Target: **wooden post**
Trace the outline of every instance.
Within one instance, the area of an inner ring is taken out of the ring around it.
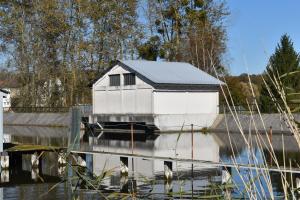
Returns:
[[[272,144],[272,126],[270,126],[269,133],[269,139]]]
[[[164,161],[164,177],[168,183],[169,182],[172,180],[173,176],[173,172],[172,169],[173,171],[173,166],[171,165],[173,165],[172,161]]]
[[[134,143],[133,134],[133,122],[131,122],[131,147],[132,155],[133,155],[134,144],[133,141]],[[132,156],[132,168],[133,178],[134,176],[134,160]]]
[[[121,176],[123,175],[127,176],[128,174],[128,170],[129,172],[128,167],[128,157],[120,157],[120,170]]]
[[[191,176],[192,174],[191,178],[192,194],[192,199],[194,198],[193,194],[194,190],[193,181],[194,181],[193,179],[194,177],[193,168],[194,152],[194,133],[193,124],[191,124],[191,136],[192,150],[191,155],[192,153],[192,164],[191,168],[192,166],[191,172]]]
[[[191,136],[192,150],[191,152],[192,156],[191,154],[192,158],[192,167],[191,165],[192,169],[191,171],[192,173],[192,179],[191,180],[193,185],[193,180],[194,176],[193,171],[193,166],[194,152],[194,133],[193,124],[191,124]]]
[[[272,145],[272,127],[271,125],[269,131],[268,136],[270,141],[270,145]],[[270,164],[272,167],[272,155],[270,151]]]
[[[134,141],[133,136],[133,123],[131,123],[131,145],[132,155],[133,153],[134,146],[133,141]]]
[[[194,135],[193,124],[191,124],[191,136],[192,150],[191,149],[192,161],[194,158]]]

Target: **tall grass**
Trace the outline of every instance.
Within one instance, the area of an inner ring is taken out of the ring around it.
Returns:
[[[271,179],[271,175],[270,168],[277,168],[280,175],[281,184],[283,189],[283,196],[280,198],[287,199],[296,199],[295,192],[298,188],[294,188],[292,173],[288,174],[284,171],[289,167],[291,170],[291,163],[285,163],[285,147],[284,138],[282,135],[283,161],[284,161],[283,166],[281,166],[275,153],[271,139],[263,119],[258,102],[257,102],[250,76],[248,74],[248,83],[250,87],[257,113],[260,119],[260,122],[263,126],[263,130],[258,130],[258,125],[254,118],[255,113],[249,103],[247,101],[250,118],[250,127],[248,133],[242,125],[237,110],[235,110],[235,106],[228,106],[231,105],[235,105],[230,90],[227,85],[221,85],[221,90],[231,115],[236,124],[245,144],[248,154],[248,158],[250,162],[255,168],[254,170],[242,171],[239,168],[239,163],[234,152],[234,139],[230,135],[230,130],[226,123],[227,132],[232,152],[231,160],[234,165],[234,169],[242,183],[236,189],[245,197],[251,199],[273,199],[278,198],[274,192],[275,191],[273,183]],[[273,75],[267,74],[268,78],[271,80],[272,86],[276,88],[276,91],[279,95],[280,99],[275,98],[275,94],[272,93],[271,86],[267,84],[264,77],[263,77],[264,86],[267,88],[272,101],[276,106],[278,113],[284,118],[284,122],[289,129],[298,145],[300,148],[300,137],[298,127],[291,109],[288,104],[286,91],[281,81],[282,77],[274,75],[279,73],[273,73]],[[256,152],[257,148],[261,152],[267,152],[261,155],[263,162],[260,162]],[[266,159],[266,155],[267,153],[271,158],[272,167]],[[225,112],[225,120],[227,123],[227,117]],[[253,140],[257,144],[253,146]],[[226,92],[229,96],[225,96]],[[226,84],[226,79],[223,80]]]
[[[212,184],[208,189],[208,195],[194,194],[189,191],[184,191],[183,186],[185,183],[181,178],[180,172],[178,171],[177,148],[177,144],[183,133],[183,125],[178,135],[175,147],[175,159],[176,181],[181,183],[179,192],[170,192],[165,196],[175,196],[184,199],[186,195],[201,199],[228,199],[232,198],[231,194],[233,189],[237,198],[256,199],[275,199],[279,198],[288,199],[296,199],[296,192],[300,188],[295,188],[293,173],[286,173],[287,168],[292,170],[291,162],[285,163],[286,157],[284,138],[282,135],[282,149],[283,164],[279,162],[278,156],[275,152],[269,132],[269,129],[265,123],[254,91],[250,76],[248,76],[248,82],[254,102],[255,109],[248,103],[249,116],[251,125],[248,131],[243,127],[239,114],[235,107],[229,105],[235,105],[228,85],[221,85],[220,87],[230,114],[225,114],[225,122],[227,122],[228,115],[232,117],[245,144],[245,150],[247,151],[248,163],[242,163],[252,165],[250,170],[241,169],[239,160],[235,150],[235,138],[231,135],[230,128],[227,123],[226,124],[227,135],[229,139],[231,152],[230,158],[233,165],[233,169],[237,176],[232,182],[224,185],[218,185]],[[67,165],[73,173],[73,176],[68,176],[59,183],[52,186],[48,192],[50,192],[61,183],[68,182],[73,186],[72,192],[75,193],[82,189],[95,191],[103,199],[126,199],[151,198],[151,195],[140,194],[132,188],[127,193],[115,192],[107,194],[102,187],[106,180],[110,178],[115,172],[116,168],[106,170],[105,166],[99,176],[93,173],[89,173],[87,168],[79,166],[76,159],[71,154],[72,144],[66,152]],[[289,129],[298,145],[300,151],[300,138],[298,126],[298,122],[294,119],[293,111],[288,104],[286,91],[281,81],[282,77],[268,74],[268,76],[272,81],[272,87],[275,87],[279,95],[281,104],[275,96],[263,76],[263,81],[268,90],[273,102],[276,106],[278,113],[284,118],[284,122]],[[274,184],[271,171],[275,169],[279,174],[283,191],[283,195],[279,197],[275,192]],[[155,181],[139,174],[140,179],[146,184],[154,187]],[[258,115],[260,122],[263,126],[263,130],[259,129],[255,116]],[[133,182],[133,178],[128,180]],[[150,190],[148,194],[153,194]],[[52,150],[58,153],[56,149]],[[225,84],[227,79],[224,79]],[[224,95],[229,93],[229,96]],[[267,159],[270,157],[271,161]]]

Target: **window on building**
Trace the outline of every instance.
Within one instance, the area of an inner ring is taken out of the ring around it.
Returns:
[[[110,86],[120,86],[120,75],[118,74],[114,75],[109,75],[109,80]]]
[[[129,74],[124,74],[124,85],[135,85],[136,83],[135,74],[133,73],[127,73]]]

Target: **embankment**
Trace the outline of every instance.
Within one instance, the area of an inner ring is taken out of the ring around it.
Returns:
[[[38,126],[57,127],[68,127],[70,123],[70,117],[71,117],[70,113],[4,113],[3,118],[4,125],[9,126]]]
[[[271,130],[270,129],[271,126],[272,128],[272,133],[276,134],[277,133],[291,133],[287,121],[283,115],[277,114],[262,114],[261,116],[258,114],[251,115],[243,114],[239,114],[235,117],[234,117],[230,114],[220,114],[213,124],[210,128],[211,131],[220,132],[227,132],[227,130],[231,132],[240,132],[240,128],[241,129],[245,132],[249,132],[249,130],[262,132]],[[296,121],[300,122],[300,114],[295,114],[294,117]],[[239,124],[240,126],[236,125]]]

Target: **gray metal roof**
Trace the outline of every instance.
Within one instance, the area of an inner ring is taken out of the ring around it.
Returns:
[[[125,65],[148,79],[153,82],[159,84],[175,84],[210,85],[216,85],[223,84],[223,82],[201,70],[192,65],[188,63],[180,62],[172,62],[156,61],[134,60],[122,60],[118,61]]]

